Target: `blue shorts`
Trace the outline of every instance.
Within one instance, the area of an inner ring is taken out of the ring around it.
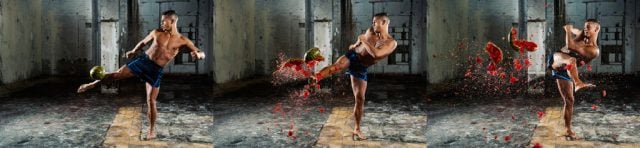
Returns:
[[[139,78],[155,87],[159,87],[160,85],[161,78],[163,74],[163,67],[156,64],[154,61],[150,60],[147,54],[143,54],[142,56],[139,56],[134,59],[127,64],[128,69],[135,75]]]
[[[359,59],[358,55],[355,51],[351,50],[344,55],[349,59],[349,66],[346,72],[346,74],[353,76],[362,80],[366,81],[368,80],[367,73],[367,67],[362,64]]]
[[[568,70],[564,69],[564,68],[560,70],[556,70],[552,68],[552,64],[554,63],[553,54],[552,56],[548,56],[547,61],[548,69],[549,67],[552,71],[552,75],[551,73],[553,79],[561,79],[570,81],[571,79],[571,78],[568,74]]]

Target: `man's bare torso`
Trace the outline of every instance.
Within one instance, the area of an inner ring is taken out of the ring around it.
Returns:
[[[596,45],[594,41],[588,41],[586,37],[585,37],[580,34],[574,40],[574,41],[581,49],[573,49],[573,51],[584,51],[584,53],[577,53],[586,58],[582,60],[587,60],[584,62],[589,62],[593,59],[597,57],[599,54],[599,49],[597,45]],[[561,51],[565,53],[569,53],[571,52],[568,47],[568,46],[565,45],[562,49],[561,47]]]
[[[158,29],[153,32],[153,40],[151,45],[145,53],[150,56],[148,57],[157,64],[163,67],[176,56],[179,51],[180,47],[184,46],[188,43],[186,38],[179,34],[180,33],[172,34],[169,32],[165,32],[160,29]]]
[[[360,44],[353,49],[359,56],[358,56],[360,61],[361,61],[364,66],[370,66],[376,64],[379,59],[375,59],[372,55],[367,52],[367,46],[365,46],[361,44]],[[381,44],[389,42],[387,41],[389,40],[393,40],[393,38],[389,37],[388,36],[386,40],[381,39],[380,39],[372,30],[368,31],[364,34],[363,34],[359,36],[364,36],[365,40],[361,40],[361,42],[366,42],[371,45],[378,46]]]

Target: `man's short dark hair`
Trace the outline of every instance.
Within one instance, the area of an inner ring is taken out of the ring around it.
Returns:
[[[587,22],[599,24],[599,21],[597,19],[589,18],[591,19],[586,19],[585,22]]]
[[[386,12],[380,12],[382,13],[377,13],[373,16],[376,17],[387,17],[388,19],[388,16]]]
[[[177,19],[177,16],[176,11],[172,10],[166,10],[168,11],[164,11],[162,14],[162,15],[169,16],[175,16]]]

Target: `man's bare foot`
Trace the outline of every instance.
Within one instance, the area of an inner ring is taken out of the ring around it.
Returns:
[[[567,132],[565,136],[567,139],[568,140],[572,141],[576,140],[580,140],[580,139],[575,133],[575,132],[570,131],[572,130],[567,130]]]
[[[77,93],[82,93],[88,90],[89,89],[91,89],[95,87],[94,84],[90,83],[86,84],[83,84],[78,88]]]
[[[352,136],[352,140],[357,141],[363,140],[367,140],[367,139],[361,131],[357,130],[355,130],[354,132],[353,130]]]
[[[579,90],[583,90],[587,88],[593,88],[597,86],[589,83],[582,83],[580,84],[576,84],[575,91],[576,92],[581,91]]]
[[[152,140],[156,138],[156,132],[153,130],[149,130],[149,131],[146,138],[144,139],[147,140]]]

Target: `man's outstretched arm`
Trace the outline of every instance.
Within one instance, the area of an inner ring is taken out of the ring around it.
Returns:
[[[203,52],[193,44],[193,42],[188,39],[186,39],[187,43],[186,45],[190,51],[191,56],[196,59],[200,60],[205,58],[205,56],[204,52]]]
[[[153,31],[151,31],[148,36],[147,36],[141,41],[131,50],[125,53],[125,58],[130,58],[134,56],[138,51],[140,51],[154,39],[154,36],[155,30]]]

